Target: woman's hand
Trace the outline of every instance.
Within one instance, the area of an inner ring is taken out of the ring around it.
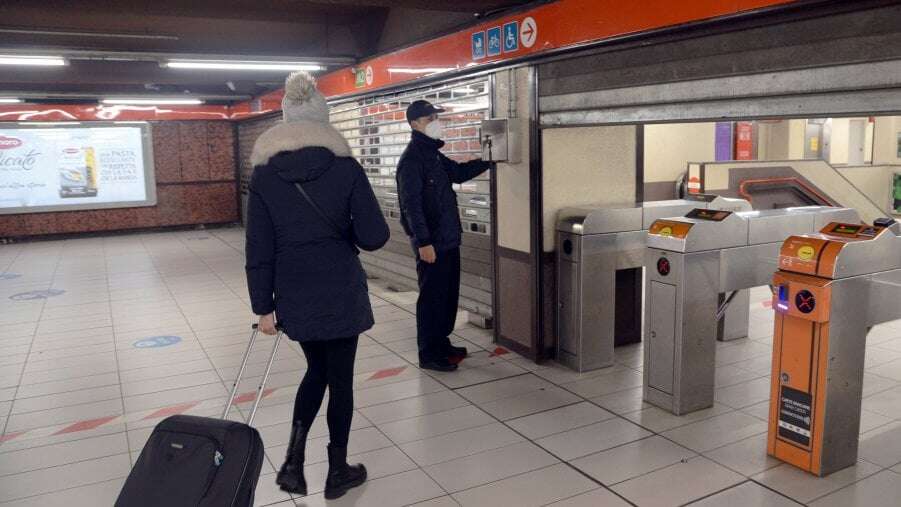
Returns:
[[[258,329],[262,332],[267,335],[275,335],[277,331],[275,325],[275,318],[274,313],[270,313],[266,315],[261,315],[259,318]]]

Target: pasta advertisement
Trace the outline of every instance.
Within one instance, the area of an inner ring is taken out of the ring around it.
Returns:
[[[0,128],[0,214],[18,213],[154,205],[155,201],[152,168],[152,158],[149,154],[146,126],[104,126],[48,128]],[[148,167],[147,158],[151,159]]]

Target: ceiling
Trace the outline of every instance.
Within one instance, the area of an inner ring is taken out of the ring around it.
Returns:
[[[113,96],[159,95],[201,97],[212,103],[226,103],[249,98],[282,86],[286,72],[177,70],[161,67],[160,62],[177,56],[208,59],[310,60],[324,63],[331,69],[351,64],[360,59],[458,29],[535,1],[531,0],[301,0],[81,0],[1,0],[0,5],[0,54],[23,54],[64,55],[69,63],[64,67],[0,66],[0,95],[52,101],[74,101]]]

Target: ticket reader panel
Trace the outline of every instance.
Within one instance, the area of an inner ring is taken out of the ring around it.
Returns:
[[[901,305],[894,304],[894,311],[887,312],[880,301],[887,298],[897,301],[901,293],[897,288],[901,279],[901,238],[885,228],[838,223],[826,225],[820,233],[789,237],[782,245],[779,262],[780,269],[773,277],[775,321],[767,451],[772,456],[814,474],[822,476],[855,464],[857,460],[866,335],[872,325],[901,317]],[[871,266],[871,273],[859,273],[858,261]]]

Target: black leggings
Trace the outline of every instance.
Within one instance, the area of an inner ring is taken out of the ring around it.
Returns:
[[[302,343],[301,347],[307,359],[308,367],[297,393],[294,408],[294,421],[299,421],[306,429],[311,426],[321,406],[327,386],[329,390],[329,400],[327,412],[327,419],[331,444],[336,447],[347,447],[353,412],[353,378],[354,364],[358,341],[358,336],[357,337]]]

